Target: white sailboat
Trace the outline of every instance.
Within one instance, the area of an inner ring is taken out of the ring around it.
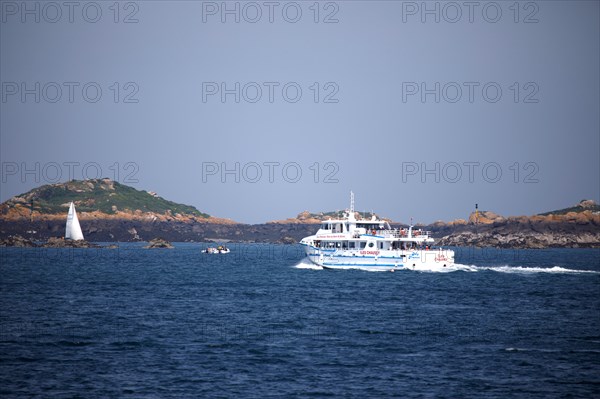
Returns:
[[[71,202],[69,208],[66,225],[65,239],[78,240],[83,240],[84,238],[78,218],[76,212],[75,207],[73,202]]]

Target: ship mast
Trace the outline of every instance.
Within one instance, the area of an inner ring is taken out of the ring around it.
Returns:
[[[354,195],[352,191],[351,190],[350,197],[350,211],[353,215],[354,211]]]

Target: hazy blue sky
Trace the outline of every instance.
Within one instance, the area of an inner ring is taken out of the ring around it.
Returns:
[[[474,2],[336,1],[260,2],[145,1],[116,3],[112,2],[0,2],[0,79],[2,83],[0,126],[0,154],[2,165],[1,201],[45,183],[67,180],[71,170],[75,178],[105,176],[219,216],[250,223],[286,218],[305,210],[323,211],[347,208],[350,189],[356,193],[356,207],[401,221],[428,222],[466,217],[475,205],[506,215],[530,214],[566,207],[588,197],[600,201],[599,42],[600,9],[598,1]]]

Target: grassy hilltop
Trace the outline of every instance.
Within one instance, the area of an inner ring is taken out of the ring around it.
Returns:
[[[30,210],[33,203],[33,210],[43,215],[65,214],[71,201],[75,203],[78,212],[98,212],[113,216],[118,212],[136,212],[160,214],[168,213],[203,218],[210,218],[208,214],[201,212],[192,206],[177,203],[160,197],[153,193],[136,189],[108,179],[92,179],[83,181],[75,180],[64,183],[45,185],[34,189],[26,193],[14,197],[2,204],[4,215],[11,209]]]

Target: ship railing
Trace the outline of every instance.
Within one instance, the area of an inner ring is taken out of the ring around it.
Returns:
[[[394,230],[381,230],[377,231],[377,235],[380,235],[386,237],[391,237],[398,238],[407,237],[407,230],[402,231],[397,229],[392,229]]]
[[[389,229],[385,230],[374,230],[375,235],[386,237],[401,238],[409,238],[409,233],[408,229]],[[411,238],[428,238],[432,236],[432,232],[424,230],[417,230],[413,229]],[[367,234],[373,234],[372,232],[368,231]],[[358,234],[355,234],[354,237],[357,238]]]
[[[423,237],[428,238],[426,237],[431,237],[432,233],[431,231],[419,230],[413,230],[412,233],[413,237]]]
[[[409,233],[408,229],[395,229],[391,230],[379,230],[375,233],[385,237],[404,238],[409,238]],[[426,238],[431,237],[432,233],[431,231],[421,230],[412,230],[412,238]]]

